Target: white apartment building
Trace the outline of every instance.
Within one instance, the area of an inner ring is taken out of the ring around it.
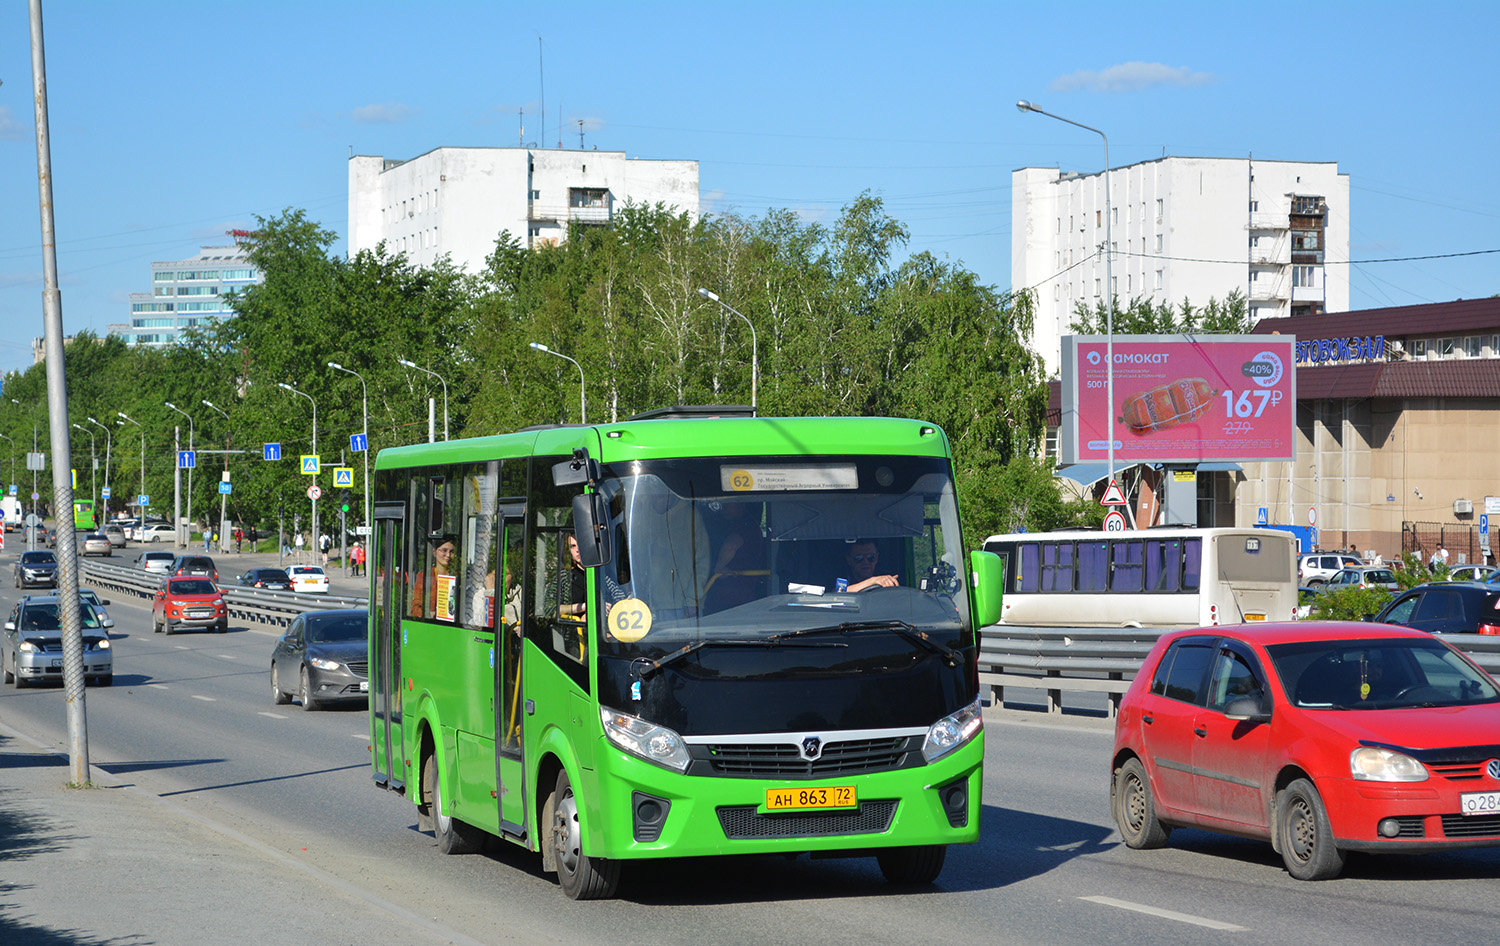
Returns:
[[[119,334],[131,345],[165,345],[174,343],[183,329],[234,316],[225,295],[264,281],[263,275],[252,265],[244,248],[236,245],[202,247],[198,255],[184,260],[152,262],[151,267],[152,291],[130,294],[130,320],[128,324],[110,324],[107,331]]]
[[[428,266],[447,253],[455,265],[474,273],[481,270],[501,231],[508,231],[526,246],[565,240],[570,222],[606,225],[625,203],[661,204],[696,217],[699,210],[699,174],[697,161],[630,159],[623,152],[501,147],[440,147],[407,161],[360,155],[349,159],[348,220],[348,251],[351,257],[384,241],[392,252],[403,252],[415,265]]]
[[[1012,173],[1012,290],[1033,289],[1037,305],[1032,345],[1053,373],[1059,369],[1061,341],[1080,301],[1092,312],[1106,290],[1105,234],[1113,249],[1112,288],[1118,308],[1139,297],[1177,306],[1185,299],[1197,307],[1238,289],[1247,297],[1251,319],[1348,311],[1349,294],[1349,181],[1334,162],[1301,162],[1168,156],[1109,171],[1109,225],[1106,229],[1104,174],[1064,173],[1055,168],[1021,168]]]

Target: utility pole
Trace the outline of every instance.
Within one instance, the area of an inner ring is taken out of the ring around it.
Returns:
[[[56,260],[56,239],[53,214],[52,176],[41,0],[29,0],[29,9],[44,279],[44,308],[49,427],[53,458],[53,492],[56,506],[70,513],[57,516],[63,655],[71,784],[82,786],[91,782],[87,738],[83,648],[78,591],[78,558],[73,522],[69,427],[62,315]]]

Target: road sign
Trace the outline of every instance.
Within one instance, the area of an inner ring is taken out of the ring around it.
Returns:
[[[16,484],[9,484],[9,494],[13,496],[18,495],[18,488]]]
[[[315,500],[321,497],[322,492],[319,486],[314,485],[307,488],[307,494],[310,498]]]
[[[33,471],[45,471],[45,454],[40,452],[27,452],[27,469]]]
[[[1124,515],[1120,512],[1116,510],[1112,510],[1106,514],[1104,521],[1104,531],[1109,532],[1122,532],[1126,530],[1126,520]]]
[[[367,450],[367,440],[365,435],[361,433],[359,434],[354,434],[350,436],[351,452],[362,452]]]
[[[1264,525],[1268,524],[1268,512],[1267,507],[1259,507],[1257,522],[1258,525]]]
[[[228,495],[232,493],[232,482],[221,482],[219,485],[219,492],[222,494]]]
[[[148,507],[150,504],[148,494],[139,494],[138,497],[137,506],[142,507]]]
[[[111,488],[107,486],[101,489],[101,498],[108,500],[111,496]]]
[[[178,469],[195,469],[196,465],[196,451],[178,451]]]
[[[281,443],[263,443],[263,461],[279,461],[281,458]]]
[[[1309,526],[1315,526],[1317,521],[1317,515],[1315,507],[1309,507],[1307,517]]]
[[[31,500],[35,501],[39,500],[40,496],[39,492],[33,492],[31,495]]]
[[[334,482],[333,484],[335,488],[352,488],[353,484],[353,468],[343,467],[333,467]]]
[[[1479,518],[1479,530],[1481,534],[1488,534],[1489,530],[1489,519],[1488,514],[1481,514]]]
[[[1123,493],[1118,485],[1115,481],[1111,480],[1109,486],[1099,504],[1106,506],[1127,505],[1127,501]]]
[[[356,535],[367,536],[371,534],[370,526],[361,526],[355,527],[354,531]]]
[[[301,455],[300,459],[301,471],[302,475],[318,475],[320,472],[320,459],[318,455]]]

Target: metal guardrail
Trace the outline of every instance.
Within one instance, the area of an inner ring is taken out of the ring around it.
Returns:
[[[286,627],[299,614],[309,611],[368,607],[367,598],[268,590],[219,585],[229,614],[234,619]],[[162,573],[80,559],[83,575],[90,584],[145,598],[152,598],[166,576]]]
[[[1063,713],[1063,693],[1103,693],[1107,695],[1107,716],[1112,719],[1117,714],[1119,703],[1158,637],[1172,628],[1066,628],[993,625],[982,628],[979,664],[981,685],[989,687],[994,705],[1003,705],[1005,687],[1045,690],[1047,713]],[[1462,651],[1493,676],[1500,677],[1500,636],[1453,634],[1442,638]]]

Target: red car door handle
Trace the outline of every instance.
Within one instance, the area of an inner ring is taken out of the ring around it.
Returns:
[[[1199,737],[1207,737],[1207,732],[1206,728],[1199,727],[1194,729],[1195,735]]]
[[[1144,723],[1148,725],[1154,723],[1154,717],[1150,715],[1144,715],[1142,718]]]

